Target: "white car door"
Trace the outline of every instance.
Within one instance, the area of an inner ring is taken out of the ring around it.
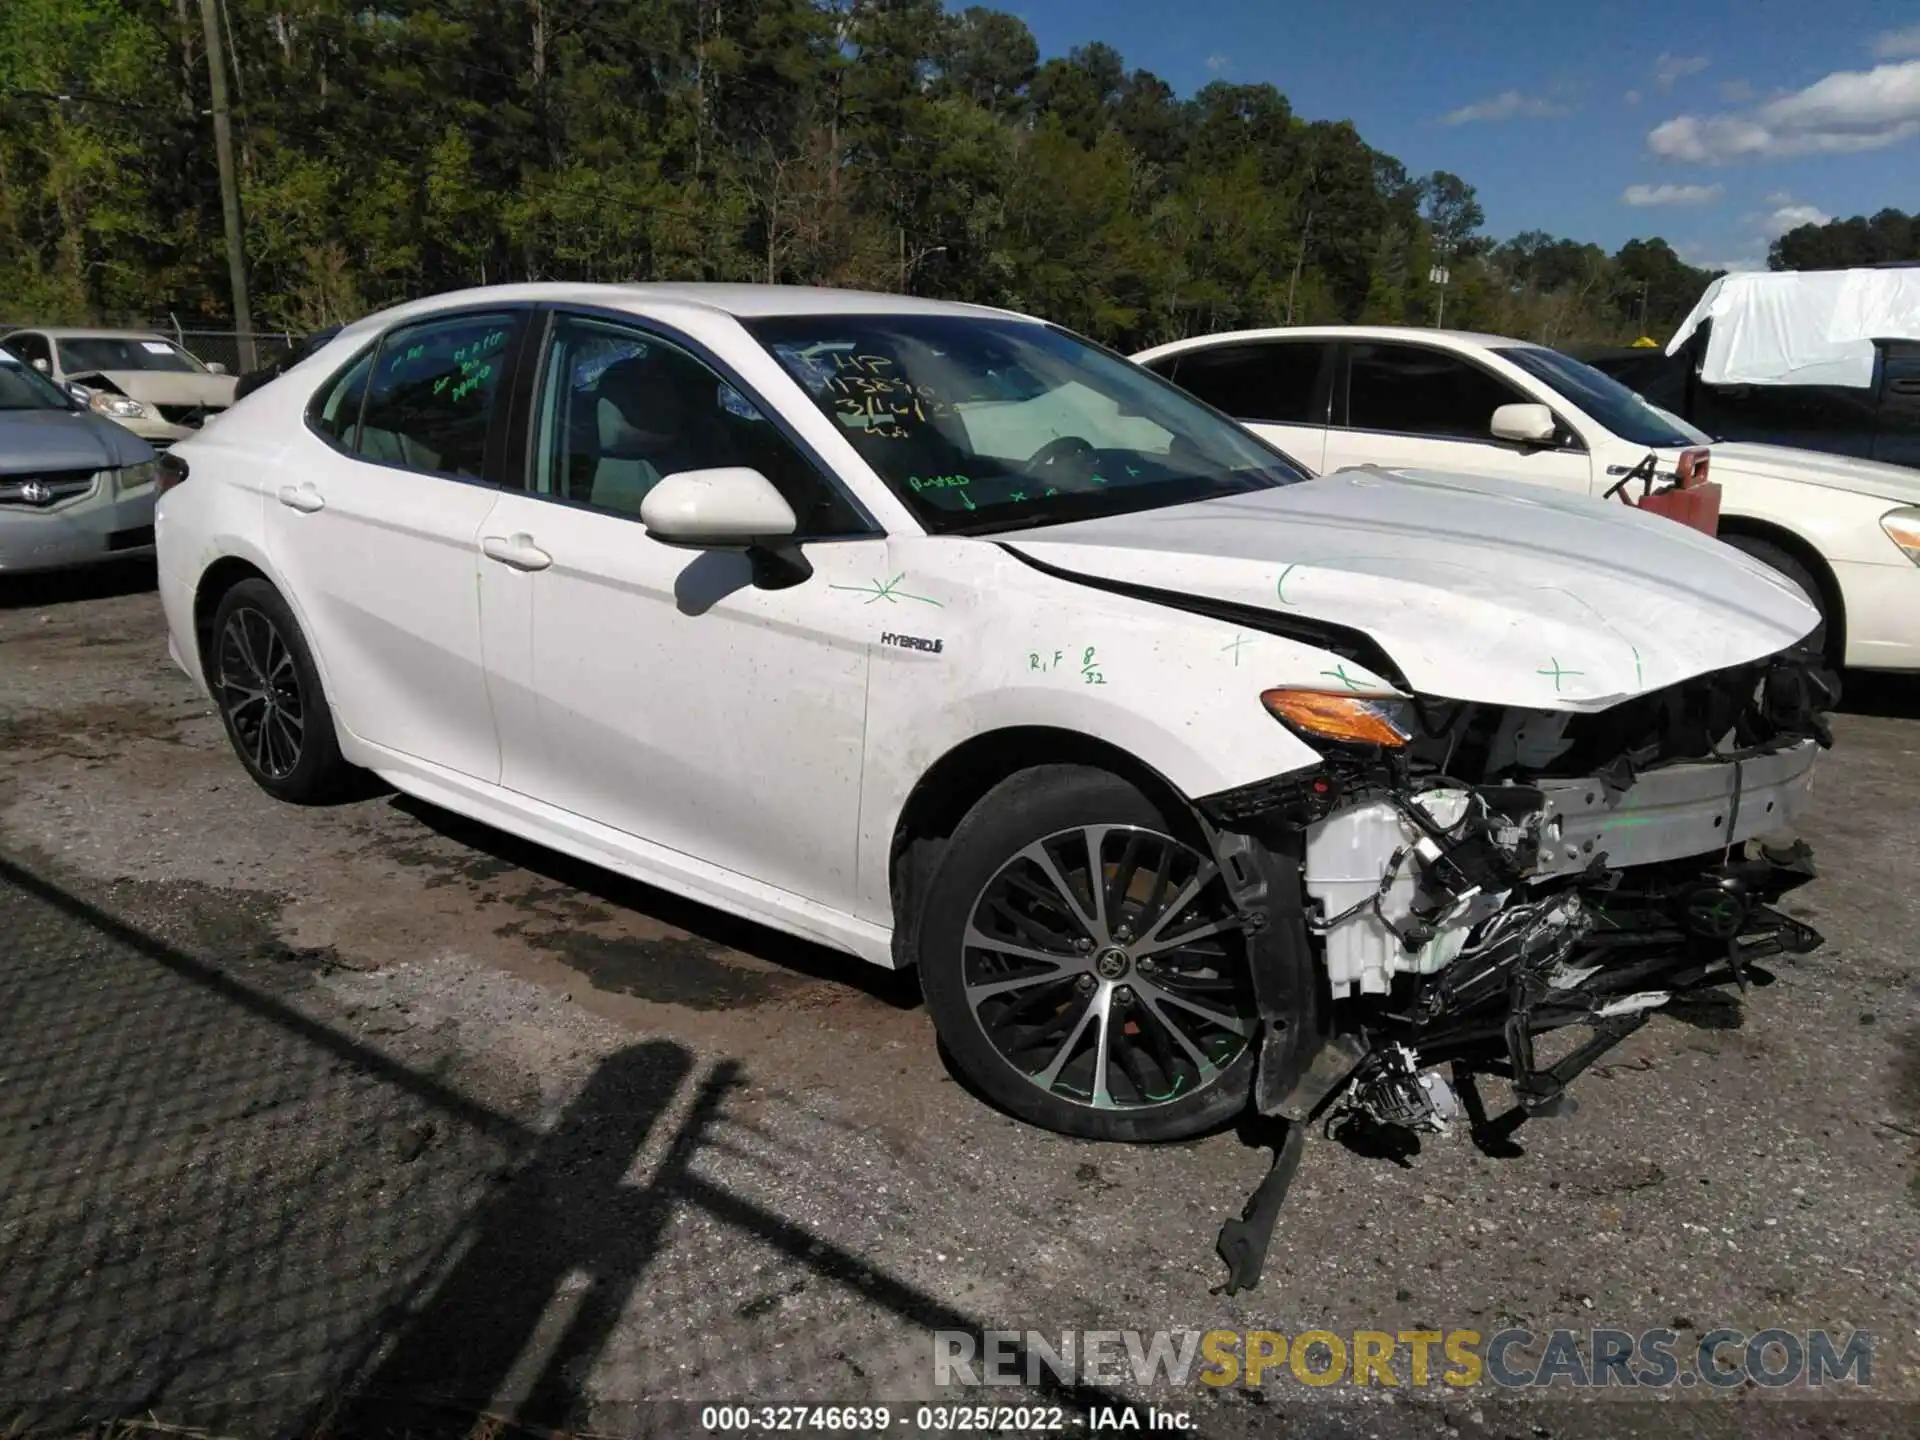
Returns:
[[[1320,474],[1324,464],[1334,345],[1326,340],[1272,338],[1189,348],[1150,362],[1149,367],[1268,440],[1311,473]]]
[[[1444,348],[1397,341],[1355,341],[1346,346],[1347,359],[1335,384],[1333,423],[1326,434],[1325,470],[1365,464],[1427,468],[1540,483],[1578,496],[1593,493],[1593,459],[1574,431],[1562,421],[1560,438],[1551,446],[1531,446],[1494,438],[1490,429],[1492,414],[1500,405],[1538,401],[1464,355]]]
[[[395,330],[320,393],[309,420],[316,435],[300,437],[278,486],[267,495],[268,546],[323,664],[336,721],[363,741],[491,783],[499,781],[500,751],[489,704],[482,654],[478,584],[480,533],[500,494],[489,481],[489,447],[500,444],[502,382],[526,314],[490,312],[439,317]]]
[[[555,315],[534,398],[532,471],[526,491],[505,496],[484,529],[481,590],[505,787],[635,836],[841,909],[853,910],[869,646],[884,627],[872,604],[893,608],[886,545],[861,511],[737,388],[691,351],[637,324]],[[766,473],[794,507],[813,574],[781,589],[757,586],[745,554],[671,547],[649,537],[637,518],[642,497],[666,473],[744,464]]]

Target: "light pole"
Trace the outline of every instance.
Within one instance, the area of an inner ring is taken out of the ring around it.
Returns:
[[[218,0],[200,0],[207,48],[216,155],[222,195],[223,222],[240,371],[252,370],[255,361],[240,196],[233,151],[227,77]]]
[[[1439,291],[1435,328],[1443,328],[1446,288],[1450,281],[1450,272],[1444,263],[1436,264],[1430,268],[1429,283],[1437,287]],[[1446,258],[1443,253],[1442,260]]]

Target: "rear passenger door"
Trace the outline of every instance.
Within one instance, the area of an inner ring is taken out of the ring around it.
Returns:
[[[1438,347],[1391,341],[1349,342],[1335,389],[1332,424],[1327,433],[1325,470],[1364,464],[1413,467],[1542,483],[1573,494],[1588,495],[1592,485],[1592,459],[1579,439],[1564,423],[1554,445],[1534,446],[1494,438],[1490,429],[1493,412],[1504,404],[1537,403],[1536,398],[1462,354]]]
[[[438,316],[396,328],[319,391],[307,418],[308,430],[267,498],[268,546],[321,660],[336,721],[364,742],[490,783],[499,782],[501,760],[483,666],[478,578],[480,531],[496,504],[505,433],[507,382],[525,326],[526,311],[491,310]]]
[[[1331,386],[1333,343],[1314,340],[1264,339],[1184,350],[1152,363],[1152,368],[1202,400],[1248,426],[1314,474],[1322,469]]]

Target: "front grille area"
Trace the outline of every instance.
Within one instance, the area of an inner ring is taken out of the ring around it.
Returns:
[[[95,484],[96,472],[92,470],[63,470],[0,475],[0,505],[46,508],[87,493]]]
[[[218,412],[219,407],[211,407],[203,405],[172,405],[160,404],[154,406],[163,419],[173,424],[197,428],[203,424],[205,419]]]

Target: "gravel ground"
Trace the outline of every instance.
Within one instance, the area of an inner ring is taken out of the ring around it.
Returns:
[[[1513,1400],[1490,1390],[1406,1389],[1088,1386],[1050,1393],[1084,1427],[1086,1406],[1138,1398],[1189,1414],[1198,1433],[1512,1434],[1912,1434],[1920,1418],[1920,976],[1906,929],[1920,882],[1920,686],[1863,683],[1820,770],[1810,831],[1824,874],[1795,904],[1830,942],[1756,988],[1739,1028],[1660,1017],[1576,1086],[1578,1113],[1521,1129],[1514,1156],[1489,1159],[1460,1136],[1390,1158],[1313,1140],[1257,1291],[1222,1297],[1212,1237],[1264,1172],[1266,1155],[1229,1134],[1178,1147],[1127,1148],[1068,1141],[1020,1126],[980,1104],[943,1067],[911,981],[633,885],[390,793],[320,810],[278,806],[247,781],[206,705],[167,661],[152,578],[136,569],[0,590],[0,1428],[66,1429],[112,1413],[237,1434],[467,1433],[474,1410],[608,1433],[699,1429],[660,1400],[867,1403],[933,1399],[931,1330],[1475,1330],[1619,1327],[1870,1330],[1876,1338],[1867,1397],[1797,1389]]]

